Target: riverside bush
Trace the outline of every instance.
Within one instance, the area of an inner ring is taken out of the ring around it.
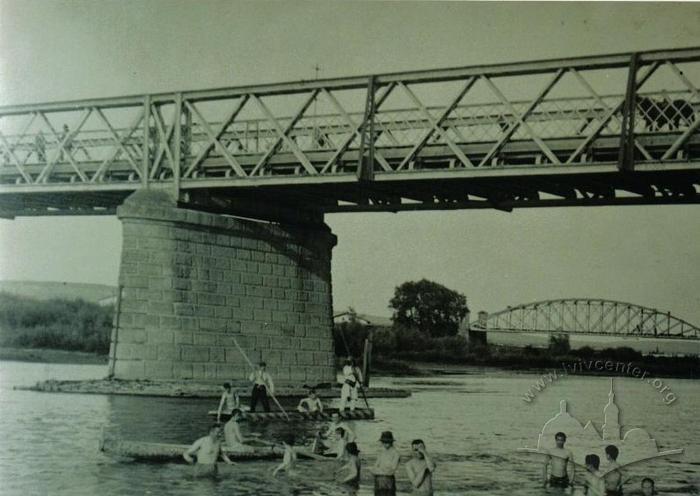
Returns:
[[[61,299],[41,300],[0,292],[0,345],[29,348],[46,348],[92,352],[103,354],[108,354],[114,306],[103,307],[80,299],[70,300]]]

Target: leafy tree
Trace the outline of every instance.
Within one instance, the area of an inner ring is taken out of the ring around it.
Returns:
[[[565,333],[558,334],[554,334],[550,335],[548,348],[550,353],[555,356],[559,356],[568,354],[571,350],[569,338],[569,335]]]
[[[457,334],[461,320],[465,317],[468,311],[465,296],[434,282],[423,279],[417,282],[406,282],[396,288],[389,306],[394,312],[392,317],[394,324],[416,329],[428,336],[434,337],[449,336]]]

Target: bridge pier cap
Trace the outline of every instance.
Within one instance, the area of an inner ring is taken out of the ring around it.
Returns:
[[[246,380],[250,369],[237,344],[252,362],[263,360],[277,383],[293,385],[335,381],[332,335],[331,252],[338,239],[325,224],[297,226],[252,221],[178,207],[173,197],[166,191],[139,190],[126,199],[116,212],[123,225],[123,244],[119,278],[120,294],[110,352],[110,369],[113,377],[121,379],[200,380]]]

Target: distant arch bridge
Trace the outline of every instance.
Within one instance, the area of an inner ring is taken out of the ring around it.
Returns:
[[[700,328],[674,316],[654,309],[629,303],[609,300],[576,298],[541,301],[515,306],[487,315],[481,314],[479,320],[470,324],[470,331],[489,331],[523,333],[531,332],[598,335],[602,336],[660,338],[669,338],[695,340],[700,338]]]

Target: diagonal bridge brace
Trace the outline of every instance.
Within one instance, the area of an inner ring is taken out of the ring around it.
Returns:
[[[466,155],[462,151],[449,137],[447,133],[441,126],[444,121],[449,115],[456,108],[467,93],[477,81],[477,77],[472,77],[466,83],[458,94],[446,108],[442,112],[438,118],[435,120],[426,107],[408,87],[402,83],[398,83],[413,101],[431,125],[431,127],[411,150],[398,166],[396,170],[402,170],[423,148],[435,132],[445,141],[453,152],[457,156],[464,166],[468,167],[473,165]]]
[[[548,158],[553,164],[561,164],[558,158],[540,137],[539,137],[525,120],[526,116],[520,114],[511,103],[492,81],[488,76],[482,75],[481,77],[493,92],[508,109],[511,114],[517,118],[517,125],[522,126],[530,137]],[[562,70],[560,69],[543,93],[537,98],[533,102],[528,110],[532,111],[534,109],[563,74]],[[511,125],[511,129],[516,126]]]

